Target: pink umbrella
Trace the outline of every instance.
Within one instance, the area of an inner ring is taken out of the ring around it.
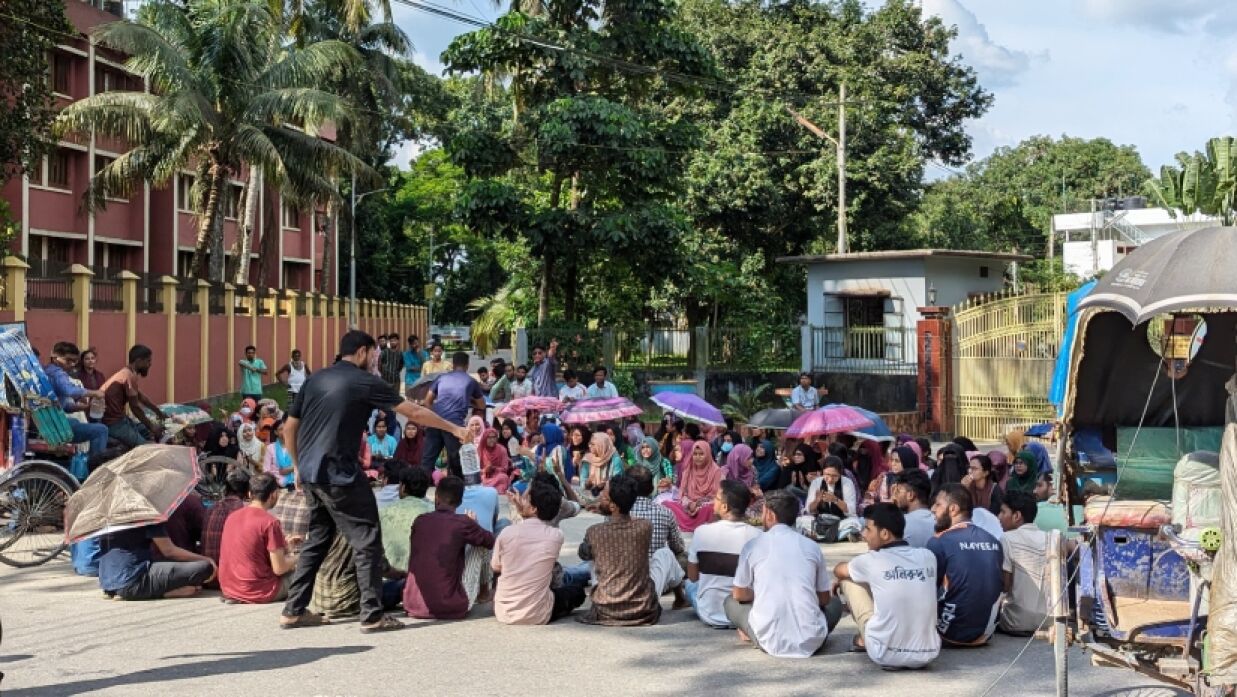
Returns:
[[[540,396],[530,396],[517,399],[507,403],[497,412],[497,416],[504,418],[523,416],[529,411],[536,411],[540,413],[559,413],[563,408],[562,402],[556,398]]]
[[[820,409],[801,414],[785,432],[785,438],[803,439],[815,436],[859,430],[873,425],[874,421],[853,408],[842,406],[837,406],[827,409]]]
[[[624,397],[612,398],[583,399],[574,402],[562,412],[560,418],[563,423],[571,424],[580,423],[590,423],[619,420],[627,417],[640,415],[644,410]]]

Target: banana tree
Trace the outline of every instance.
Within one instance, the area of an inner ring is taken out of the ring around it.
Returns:
[[[1231,137],[1212,138],[1206,145],[1206,152],[1177,153],[1175,165],[1163,165],[1159,178],[1150,178],[1144,185],[1144,191],[1155,204],[1168,210],[1174,218],[1178,210],[1187,215],[1198,213],[1220,217],[1225,225],[1231,225],[1235,217],[1234,205],[1237,200],[1237,141]]]

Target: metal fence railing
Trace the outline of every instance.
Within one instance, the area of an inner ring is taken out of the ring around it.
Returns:
[[[810,327],[810,364],[813,371],[898,375],[916,374],[918,368],[915,348],[916,332],[914,328],[873,326],[854,327]]]
[[[68,276],[62,276],[58,278],[27,278],[26,287],[26,300],[27,306],[33,309],[50,309],[71,310],[73,306],[70,280]]]
[[[728,370],[751,370],[763,372],[798,371],[801,365],[801,334],[799,327],[791,325],[746,327],[720,327],[710,328],[708,334],[708,363],[710,368]]]
[[[105,280],[101,281],[96,279],[91,282],[91,308],[95,310],[110,311],[122,311],[123,305],[122,284],[118,281]]]

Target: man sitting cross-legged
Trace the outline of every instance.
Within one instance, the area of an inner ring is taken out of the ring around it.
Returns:
[[[468,545],[490,549],[494,547],[494,536],[479,525],[474,514],[464,515],[454,512],[464,497],[464,480],[448,475],[440,481],[436,489],[435,510],[418,516],[412,523],[408,568],[403,598],[404,609],[410,617],[425,619],[463,619],[471,606],[463,582],[465,566],[465,550]]]
[[[865,651],[874,662],[887,669],[924,667],[939,654],[941,640],[936,630],[935,594],[936,586],[936,558],[929,550],[913,547],[904,540],[905,517],[894,503],[880,503],[868,507],[864,513],[866,521],[862,535],[870,551],[835,567],[834,574],[838,581],[837,590],[846,603],[860,631],[852,646],[855,651]]]
[[[225,599],[243,603],[269,603],[286,598],[290,572],[296,568],[296,556],[290,555],[280,522],[269,512],[277,503],[281,491],[275,478],[269,474],[261,473],[250,478],[250,501],[248,505],[229,516],[224,525],[220,550],[220,587]]]
[[[494,602],[495,618],[503,624],[545,624],[567,616],[584,602],[586,596],[584,583],[565,584],[552,589],[554,569],[564,540],[564,534],[550,523],[556,518],[563,501],[562,494],[555,486],[534,480],[528,491],[528,499],[537,514],[501,531],[495,543],[491,567],[497,576]]]
[[[724,480],[713,503],[720,520],[702,526],[696,530],[688,550],[687,594],[701,621],[713,627],[730,628],[724,607],[725,599],[731,595],[740,554],[747,543],[761,534],[760,529],[749,525],[745,519],[745,513],[751,501],[751,492],[748,486],[737,480]]]
[[[783,490],[766,493],[763,524],[766,532],[748,542],[742,550],[735,575],[732,595],[724,601],[724,610],[729,623],[737,627],[741,639],[749,640],[773,657],[806,658],[820,650],[828,634],[841,617],[841,603],[831,595],[831,581],[824,557],[818,545],[794,529],[801,504],[794,494]]]

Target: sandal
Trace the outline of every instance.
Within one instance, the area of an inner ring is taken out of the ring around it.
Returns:
[[[392,631],[403,629],[406,625],[389,616],[385,615],[378,621],[374,623],[361,624],[360,631],[364,634]]]
[[[316,627],[330,624],[330,620],[323,615],[310,612],[307,611],[298,616],[292,617],[284,616],[280,618],[280,629],[292,629],[308,627]]]
[[[865,645],[861,644],[859,635],[857,635],[853,638],[848,651],[850,653],[866,653],[866,649]]]

